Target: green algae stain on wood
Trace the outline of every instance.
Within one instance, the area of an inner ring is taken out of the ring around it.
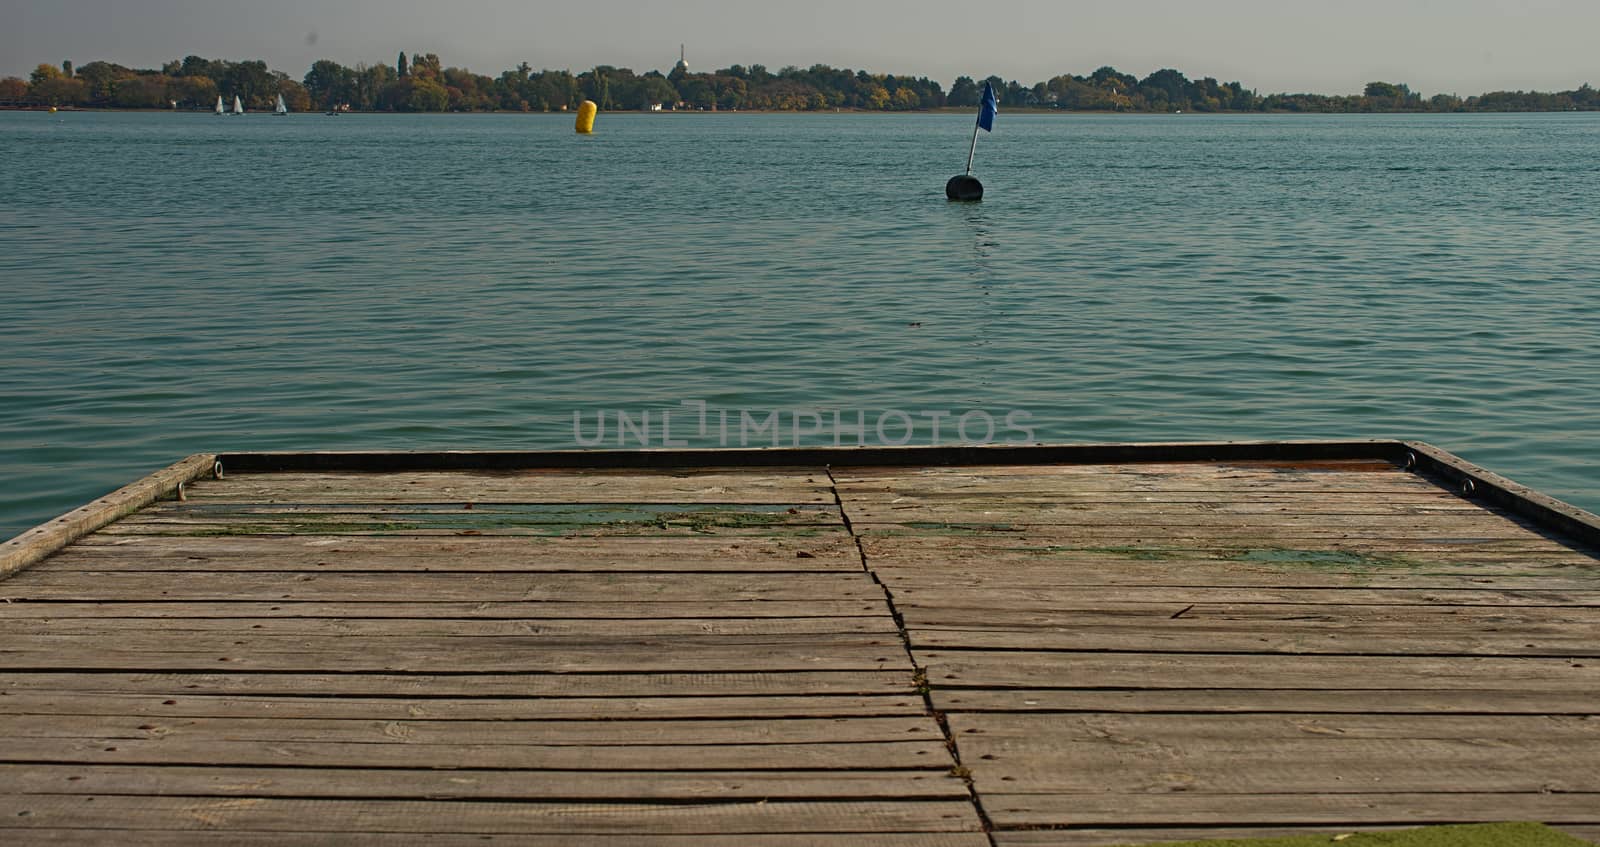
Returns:
[[[1413,569],[1424,566],[1424,563],[1411,561],[1398,556],[1379,556],[1342,550],[1318,550],[1275,548],[1245,549],[1222,557],[1225,561],[1244,563],[1255,563],[1316,570],[1371,571],[1402,569]]]
[[[119,529],[126,534],[204,537],[243,535],[371,535],[418,533],[552,537],[591,535],[716,534],[755,530],[781,531],[785,535],[813,535],[829,531],[844,532],[844,524],[835,507],[810,504],[781,505],[667,504],[596,504],[560,505],[534,504],[521,507],[460,505],[448,510],[433,505],[404,510],[391,507],[368,510],[356,505],[324,510],[224,508],[168,509],[145,520],[125,521]]]
[[[1165,546],[1116,545],[1080,547],[1060,546],[1017,548],[1012,552],[1031,553],[1042,556],[1066,556],[1088,554],[1111,556],[1139,561],[1210,561],[1277,566],[1287,569],[1294,568],[1346,571],[1373,571],[1420,568],[1430,564],[1397,556],[1381,556],[1342,550],[1321,550],[1268,547],[1250,548],[1185,548]]]

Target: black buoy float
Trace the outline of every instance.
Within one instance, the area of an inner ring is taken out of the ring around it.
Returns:
[[[983,196],[983,186],[979,180],[969,174],[955,175],[949,179],[945,187],[945,192],[948,199],[952,201],[980,201]]]
[[[952,177],[947,181],[945,192],[948,200],[966,202],[981,201],[983,197],[983,187],[980,181],[972,175],[972,166],[975,153],[978,130],[992,131],[994,120],[998,112],[996,95],[990,82],[986,82],[969,152],[966,173]]]

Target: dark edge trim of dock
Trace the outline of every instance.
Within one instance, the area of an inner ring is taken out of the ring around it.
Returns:
[[[243,472],[377,472],[491,470],[516,470],[540,468],[585,469],[662,469],[671,468],[837,466],[936,466],[1143,463],[1159,462],[1294,461],[1380,459],[1402,464],[1411,443],[1391,440],[1226,442],[1027,445],[963,445],[884,447],[817,447],[516,451],[241,453],[219,456],[227,469]]]
[[[1587,545],[1600,548],[1600,517],[1468,462],[1448,452],[1422,442],[1401,442],[1408,454],[1401,463],[1434,482],[1465,497],[1482,501],[1529,520],[1542,528],[1565,534]]]

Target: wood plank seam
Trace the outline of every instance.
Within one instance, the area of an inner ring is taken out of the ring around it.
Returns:
[[[883,592],[884,600],[897,628],[908,659],[913,668],[918,691],[923,700],[925,712],[935,720],[953,763],[952,774],[959,777],[967,788],[970,801],[980,821],[982,830],[992,847],[996,847],[994,837],[995,828],[977,788],[970,769],[962,764],[958,743],[943,712],[935,708],[926,670],[918,662],[904,618],[896,606],[892,591],[873,571],[861,538],[855,531],[851,517],[843,501],[831,464],[826,470],[838,510],[845,527],[855,542],[863,570]]]

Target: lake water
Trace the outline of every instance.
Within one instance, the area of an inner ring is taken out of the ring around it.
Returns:
[[[1421,438],[1591,510],[1600,509],[1600,115],[1344,116],[1011,116],[979,139],[976,170],[988,189],[981,205],[946,204],[941,187],[966,161],[972,118],[952,115],[600,115],[595,136],[575,136],[569,116],[371,116],[0,113],[0,537],[6,537],[192,452],[265,449],[569,448],[611,423],[675,410],[668,437],[700,447],[723,443],[718,413],[816,410],[777,422],[781,442],[834,443],[832,413],[863,422],[868,442],[930,441],[937,411],[944,443],[964,413],[970,440],[1014,412],[1036,439],[1056,442],[1387,437]]]

